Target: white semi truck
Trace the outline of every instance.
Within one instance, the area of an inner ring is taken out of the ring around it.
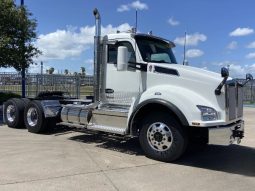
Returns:
[[[93,12],[95,17],[96,25],[94,49],[94,96],[92,100],[67,100],[55,93],[42,94],[35,99],[9,99],[4,106],[4,117],[8,126],[14,128],[20,128],[24,125],[31,133],[42,133],[56,125],[62,125],[80,127],[91,130],[100,131],[132,137],[139,137],[140,144],[146,156],[160,161],[173,161],[179,158],[185,151],[190,142],[197,141],[202,144],[230,144],[236,141],[240,143],[244,133],[243,110],[243,85],[234,79],[228,79],[229,74],[227,68],[222,68],[220,74],[193,67],[177,64],[172,48],[176,45],[172,42],[149,34],[139,34],[134,31],[109,34],[101,37],[101,20],[99,12],[96,8]],[[251,75],[247,73],[245,83],[252,79]]]

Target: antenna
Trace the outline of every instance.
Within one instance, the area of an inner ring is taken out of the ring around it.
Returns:
[[[187,34],[185,30],[184,46],[184,52],[183,65],[185,65],[186,59],[186,38]]]
[[[137,15],[138,12],[136,8],[135,22],[135,34],[137,31],[137,21],[138,13]]]

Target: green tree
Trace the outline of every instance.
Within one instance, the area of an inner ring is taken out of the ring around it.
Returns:
[[[64,72],[65,75],[68,75],[69,73],[68,69],[65,69]]]
[[[81,67],[81,75],[85,76],[86,75],[86,71],[85,67]]]
[[[0,0],[0,67],[13,67],[20,72],[23,64],[25,68],[28,68],[30,64],[33,64],[33,58],[37,56],[41,53],[35,46],[34,43],[36,39],[36,27],[37,25],[36,20],[31,18],[32,14],[28,11],[26,7],[22,6],[22,7],[15,5],[14,0]]]
[[[52,67],[50,68],[49,68],[48,72],[49,74],[53,74],[55,69]]]

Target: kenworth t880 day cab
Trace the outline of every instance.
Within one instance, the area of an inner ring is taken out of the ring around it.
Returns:
[[[221,74],[219,74],[193,67],[177,64],[172,49],[175,45],[169,41],[155,36],[133,32],[110,34],[101,37],[101,20],[99,12],[96,8],[93,12],[96,20],[94,51],[94,96],[92,100],[74,100],[70,103],[63,99],[59,99],[55,96],[39,97],[35,99],[12,99],[7,101],[4,106],[4,117],[8,126],[16,128],[24,126],[32,133],[41,133],[57,124],[78,127],[83,127],[90,130],[100,131],[132,137],[139,137],[140,144],[146,156],[160,161],[174,161],[182,155],[190,142],[197,141],[203,144],[212,143],[229,144],[235,141],[239,143],[243,136],[244,131],[243,112],[243,85],[234,79],[228,79],[228,70],[222,67]],[[252,79],[252,75],[246,75],[246,82]]]

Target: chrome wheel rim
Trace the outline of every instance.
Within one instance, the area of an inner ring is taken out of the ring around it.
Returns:
[[[7,120],[10,122],[13,122],[15,119],[15,109],[14,105],[8,105],[6,111]]]
[[[29,109],[27,113],[27,121],[30,126],[33,127],[36,125],[37,125],[38,119],[38,114],[36,108],[32,107],[30,108]]]
[[[164,151],[168,150],[171,146],[173,141],[173,137],[171,129],[165,124],[161,122],[156,122],[152,124],[151,124],[148,129],[147,132],[147,139],[149,144],[154,150],[159,151]]]

